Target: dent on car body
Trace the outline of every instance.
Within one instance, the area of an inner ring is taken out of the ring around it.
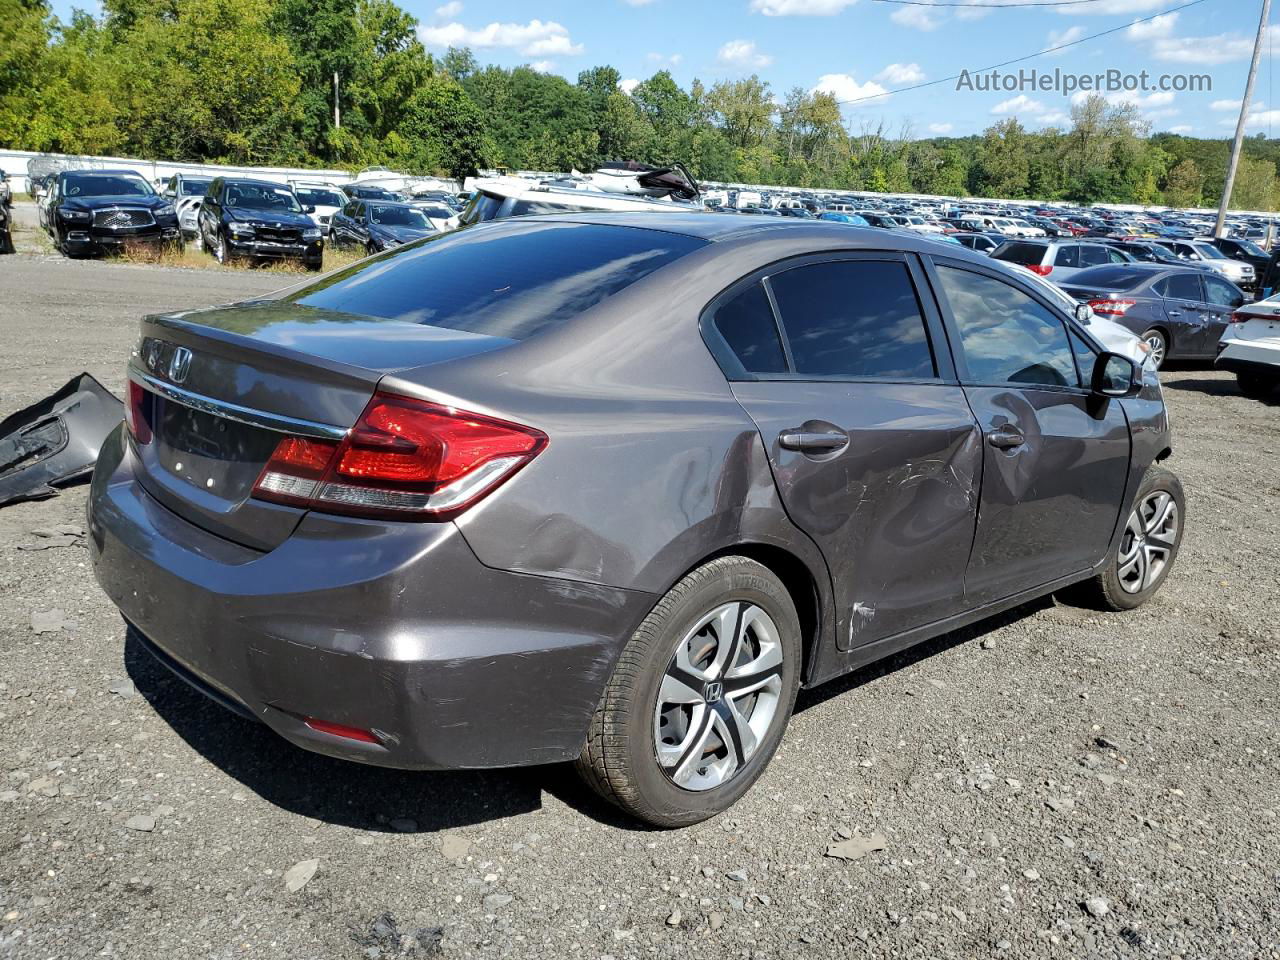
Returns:
[[[0,506],[22,501],[44,499],[57,496],[58,488],[86,478],[92,472],[100,447],[110,431],[123,420],[123,403],[87,373],[81,373],[53,394],[10,416],[0,423]]]

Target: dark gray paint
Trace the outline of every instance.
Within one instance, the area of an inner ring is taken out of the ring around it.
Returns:
[[[990,260],[921,238],[831,224],[682,215],[589,215],[590,222],[693,233],[715,241],[562,325],[520,343],[443,355],[437,335],[370,324],[369,338],[391,330],[395,343],[361,343],[363,367],[332,348],[349,319],[325,317],[301,330],[295,315],[258,306],[147,320],[143,332],[197,352],[187,386],[212,398],[344,428],[354,422],[375,386],[529,424],[547,433],[550,446],[512,481],[452,523],[384,523],[289,510],[273,519],[223,476],[238,493],[207,504],[117,433],[99,460],[91,501],[92,554],[98,577],[125,615],[152,641],[301,746],[394,766],[492,766],[569,758],[580,749],[590,713],[624,643],[664,591],[711,555],[743,551],[774,565],[815,616],[805,669],[809,684],[1086,575],[1115,547],[1119,517],[1150,462],[1168,452],[1168,428],[1156,383],[1129,401],[1092,400],[1081,391],[1031,400],[1032,391],[984,391],[954,375],[941,326],[933,327],[944,373],[931,383],[728,381],[702,338],[699,319],[710,301],[741,278],[795,257],[886,248],[903,251],[921,278],[932,254],[979,266]],[[1024,568],[1000,570],[1002,538],[1045,523],[1067,536],[1027,586]],[[779,449],[777,433],[806,423],[848,431],[850,446],[827,461]],[[1001,417],[1024,419],[1034,441],[1008,465],[991,462],[980,434]],[[310,732],[296,718],[305,713],[386,732],[389,746],[364,748]],[[970,577],[969,552],[988,562],[977,580]],[[1035,296],[1013,271],[993,267],[1001,276]],[[931,325],[942,322],[925,286]],[[248,455],[229,471],[252,472]],[[468,229],[502,231],[501,222]]]

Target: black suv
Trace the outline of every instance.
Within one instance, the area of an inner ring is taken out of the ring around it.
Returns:
[[[285,259],[301,261],[308,270],[317,271],[322,267],[323,243],[320,227],[308,216],[315,209],[302,207],[290,187],[270,181],[220,177],[213,180],[203,200],[198,216],[199,232],[205,248],[220,262],[225,263],[239,257],[257,261]]]
[[[167,244],[180,248],[182,244],[176,212],[172,203],[160,196],[144,178],[131,170],[89,171],[62,171],[54,179],[44,200],[45,210],[43,221],[55,246],[66,256],[90,255],[121,251],[129,246]]]

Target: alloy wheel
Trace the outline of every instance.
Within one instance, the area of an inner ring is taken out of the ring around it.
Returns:
[[[1147,332],[1144,336],[1144,340],[1150,349],[1151,360],[1156,368],[1161,367],[1164,361],[1167,347],[1164,337],[1157,331],[1152,330]]]
[[[751,761],[777,715],[782,691],[783,654],[780,633],[772,618],[759,606],[742,600],[723,604],[703,616],[679,642],[663,676],[654,713],[654,743],[658,764],[675,785],[691,791],[709,790],[727,783]]]
[[[1178,506],[1172,495],[1162,490],[1147,495],[1135,508],[1128,519],[1119,550],[1117,574],[1121,588],[1128,593],[1135,594],[1153,586],[1166,569],[1178,540]]]

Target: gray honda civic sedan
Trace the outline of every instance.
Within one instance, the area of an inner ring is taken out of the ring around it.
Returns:
[[[1158,464],[1172,452],[1165,406],[1152,370],[1111,352],[1039,285],[980,255],[910,235],[824,223],[646,213],[539,216],[481,224],[406,246],[265,299],[145,319],[129,369],[127,420],[104,444],[92,482],[89,515],[95,574],[141,644],[198,690],[304,748],[363,763],[414,769],[477,768],[574,761],[589,785],[636,817],[664,827],[693,823],[725,809],[752,786],[778,747],[800,687],[811,687],[921,641],[1046,594],[1068,590],[1112,611],[1138,607],[1162,585],[1178,552],[1185,512],[1180,482]]]

